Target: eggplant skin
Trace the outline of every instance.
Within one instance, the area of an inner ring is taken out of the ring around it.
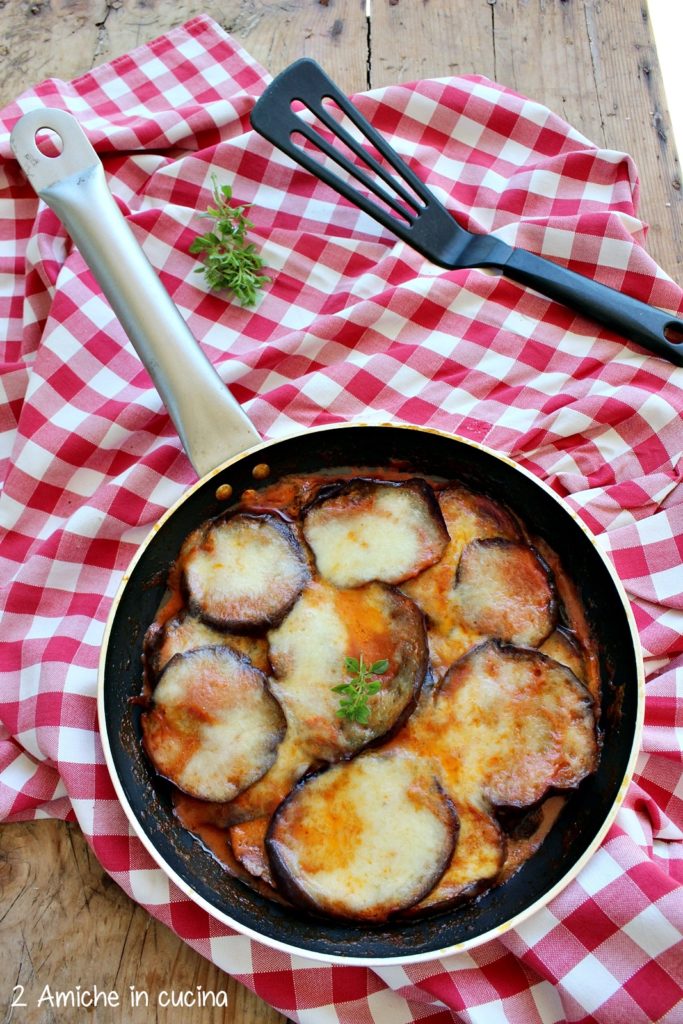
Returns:
[[[536,804],[550,789],[573,789],[596,769],[599,754],[593,697],[570,669],[537,650],[488,640],[474,648],[452,666],[436,691],[432,719],[434,727],[441,730],[439,743],[459,751],[457,769],[450,780],[443,779],[446,790],[460,793],[480,792],[492,806],[522,807]]]
[[[268,690],[266,677],[246,659],[223,645],[199,648],[173,656],[162,673],[153,694],[151,707],[143,713],[141,721],[144,749],[160,775],[172,782],[183,792],[198,799],[215,802],[229,801],[267,772],[274,762],[285,731],[285,719],[277,702]]]
[[[271,820],[264,842],[277,886],[292,903],[316,915],[376,923],[385,921],[414,905],[433,888],[445,870],[456,847],[459,826],[454,807],[440,785],[429,760],[384,752],[368,752],[303,779],[282,803]]]
[[[182,579],[189,609],[201,619],[215,628],[237,632],[256,632],[276,626],[291,608],[310,578],[310,568],[307,553],[290,525],[274,513],[254,514],[241,512],[212,521],[205,526],[182,553]]]
[[[318,571],[322,577],[340,588],[350,588],[374,581],[395,584],[408,580],[439,561],[448,545],[449,536],[439,504],[431,487],[419,477],[403,481],[386,481],[358,478],[334,487],[327,488],[304,510],[303,533],[313,553]]]

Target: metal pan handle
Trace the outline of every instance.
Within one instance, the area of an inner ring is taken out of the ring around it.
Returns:
[[[45,108],[30,111],[17,122],[11,134],[11,145],[16,158],[39,197],[59,216],[92,272],[148,372],[172,420],[196,472],[201,477],[232,456],[241,453],[262,439],[200,348],[134,236],[108,188],[102,164],[75,117],[65,111]],[[58,156],[46,156],[37,146],[36,137],[41,130],[52,130],[58,135],[62,147]]]

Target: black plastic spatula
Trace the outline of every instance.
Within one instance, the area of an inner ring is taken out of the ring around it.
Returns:
[[[257,132],[434,263],[447,268],[491,268],[503,271],[504,275],[570,307],[679,366],[683,366],[683,321],[671,314],[641,302],[521,248],[514,248],[490,235],[472,233],[462,227],[315,62],[305,58],[295,62],[273,80],[254,107],[250,121]],[[340,111],[363,136],[363,142],[340,123]],[[302,105],[329,131],[323,136],[309,116],[300,115]],[[371,195],[364,194],[347,179],[349,175]],[[330,164],[346,172],[347,178],[341,177]]]

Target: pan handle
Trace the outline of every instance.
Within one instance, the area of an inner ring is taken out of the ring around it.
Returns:
[[[40,198],[57,214],[76,244],[151,377],[196,472],[201,477],[232,456],[240,453],[262,440],[201,349],[137,241],[108,188],[102,164],[75,117],[63,110],[42,108],[25,113],[15,126],[10,139],[15,157]],[[55,131],[62,145],[58,156],[46,156],[37,146],[36,137],[41,130]]]

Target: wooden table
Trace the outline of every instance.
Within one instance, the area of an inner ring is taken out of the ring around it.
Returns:
[[[274,73],[302,54],[317,58],[346,92],[419,78],[480,73],[546,104],[599,145],[631,153],[641,176],[641,215],[650,226],[649,249],[655,260],[679,283],[683,285],[683,204],[680,169],[670,132],[668,112],[645,0],[372,0],[371,9],[361,0],[176,0],[6,0],[0,7],[0,105],[47,76],[69,79],[205,11]],[[34,1004],[47,985],[55,991],[87,987],[127,993],[130,985],[148,992],[202,988],[229,993],[228,1010],[156,1009],[156,1021],[213,1024],[273,1024],[284,1020],[133,904],[102,871],[75,825],[44,821],[0,828],[0,1020],[29,1023],[68,1019]],[[97,1022],[151,1020],[154,1010],[134,1016],[127,1010],[98,1011]],[[15,985],[24,985],[27,1008],[10,1008]]]

